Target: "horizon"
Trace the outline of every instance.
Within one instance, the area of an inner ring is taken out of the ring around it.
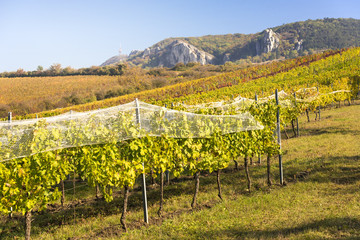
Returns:
[[[0,0],[0,30],[4,37],[0,39],[0,72],[12,72],[21,68],[27,71],[36,70],[37,66],[41,66],[45,69],[56,63],[60,64],[63,68],[69,66],[76,69],[94,66],[98,66],[111,57],[118,55],[120,48],[126,56],[133,50],[142,50],[168,38],[205,36],[210,35],[239,34],[251,34],[286,24],[295,22],[328,18],[347,18],[360,19],[359,7],[360,3],[354,0],[332,1],[313,1],[305,0],[300,4],[283,0],[269,2],[262,0],[255,3],[247,0],[241,2],[232,0],[226,2],[208,1],[184,1],[180,4],[161,0],[150,3],[142,0],[127,2],[110,0],[106,1],[86,1],[82,0],[74,2],[67,0],[59,2],[48,2],[44,0],[30,2],[22,0],[8,2]]]

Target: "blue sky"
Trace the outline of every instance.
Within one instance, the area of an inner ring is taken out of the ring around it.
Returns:
[[[9,71],[16,71],[19,67],[28,70],[35,70],[39,64],[46,69],[54,63],[59,63],[64,67],[70,66],[74,68],[89,67],[93,65],[99,65],[110,57],[117,55],[120,48],[127,54],[133,49],[142,50],[166,38],[173,37],[184,37],[234,33],[254,33],[286,23],[329,17],[355,18],[360,20],[360,0],[344,0],[338,1],[326,0],[303,0],[299,1],[283,0],[217,0],[183,0],[179,1],[147,0],[131,0],[126,1],[118,0],[102,0],[96,1],[86,0],[0,0],[0,72]]]

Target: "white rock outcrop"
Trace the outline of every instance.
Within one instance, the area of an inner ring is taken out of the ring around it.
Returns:
[[[256,42],[256,51],[257,55],[261,55],[263,53],[267,53],[272,51],[278,48],[280,44],[280,40],[277,34],[271,29],[267,29],[264,31],[264,35],[263,38]]]
[[[150,48],[146,48],[143,52],[143,58],[159,53],[161,51],[160,47],[148,47]]]
[[[132,50],[129,55],[129,58],[136,55],[140,53],[142,51],[136,50]]]
[[[301,40],[295,43],[295,45],[294,49],[297,51],[299,51],[303,49],[303,41],[301,38]]]
[[[192,45],[180,40],[176,40],[166,46],[163,52],[160,57],[159,65],[161,66],[170,67],[175,65],[180,62],[186,64],[190,62],[197,62],[203,65],[206,64],[212,63],[214,56],[210,54],[200,50]]]

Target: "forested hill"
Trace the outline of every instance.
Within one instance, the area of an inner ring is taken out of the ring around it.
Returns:
[[[322,20],[309,20],[302,22],[297,22],[280,26],[273,29],[273,30],[281,35],[283,40],[286,40],[290,43],[296,41],[296,39],[304,39],[303,45],[305,50],[316,49],[334,49],[345,48],[353,46],[360,46],[360,20],[356,19],[339,19],[327,18]]]
[[[295,50],[298,45],[300,54],[304,51],[345,48],[360,45],[360,20],[354,19],[339,19],[328,18],[319,20],[310,20],[286,24],[271,29],[276,34],[280,41],[279,47],[274,49],[278,50],[282,56],[286,51]],[[260,41],[266,36],[265,31],[259,33],[246,35],[242,34],[212,35],[202,37],[182,38],[196,47],[213,55],[221,59],[224,54],[228,53],[232,56],[236,55],[240,58],[244,58],[257,55],[256,48],[256,42]],[[299,41],[302,41],[301,46],[300,45]]]
[[[313,53],[320,50],[346,48],[354,46],[360,46],[360,20],[356,19],[335,18],[326,18],[324,19],[302,21],[283,25],[267,29],[261,32],[253,34],[240,34],[210,35],[199,37],[182,37],[165,39],[142,51],[133,51],[126,61],[139,65],[151,67],[161,66],[170,67],[180,62],[187,63],[191,61],[199,62],[203,64],[223,64],[228,61],[237,62],[251,61],[252,62],[260,62],[282,58],[292,58]]]

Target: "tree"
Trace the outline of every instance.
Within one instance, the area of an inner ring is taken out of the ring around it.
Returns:
[[[291,50],[289,53],[289,57],[287,58],[296,58],[298,56],[298,52],[295,50]]]
[[[20,68],[16,71],[15,76],[24,76],[28,74],[23,70],[25,69]]]
[[[42,72],[43,70],[43,66],[39,65],[37,68],[38,73],[39,72]]]
[[[57,63],[54,63],[54,64],[50,66],[49,71],[51,75],[59,75],[61,71],[62,67],[61,68],[61,64]]]
[[[276,52],[271,52],[270,57],[269,55],[269,60],[273,60],[277,58],[277,56]]]
[[[61,72],[63,76],[64,74],[65,76],[73,74],[75,71],[72,67],[69,66],[67,67],[63,69],[62,70]]]

